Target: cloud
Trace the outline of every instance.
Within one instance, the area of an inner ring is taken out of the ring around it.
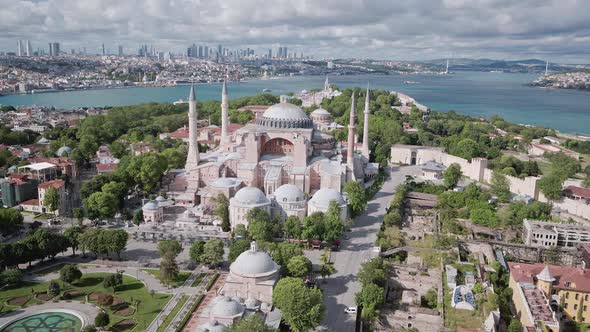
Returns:
[[[323,57],[367,57],[379,59],[419,59],[454,56],[459,57],[491,57],[508,58],[539,57],[565,61],[583,61],[590,50],[590,3],[586,0],[429,0],[403,1],[379,0],[214,0],[47,0],[28,1],[0,0],[0,49],[14,50],[17,39],[30,39],[35,47],[45,47],[49,41],[60,41],[64,49],[86,47],[91,51],[95,50],[103,43],[112,50],[122,43],[129,53],[143,43],[154,45],[159,49],[180,52],[193,43],[214,45],[220,43],[229,48],[249,47],[262,51],[267,48],[285,45],[291,50]]]

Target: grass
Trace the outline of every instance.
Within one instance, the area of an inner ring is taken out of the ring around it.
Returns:
[[[189,296],[184,294],[172,310],[165,318],[161,325],[158,327],[157,332],[164,332],[168,327],[174,318],[178,313],[189,298]]]
[[[455,330],[459,327],[470,329],[476,329],[480,328],[482,323],[485,319],[482,313],[482,307],[478,306],[474,311],[460,309],[456,309],[451,306],[452,291],[444,284],[444,296],[443,296],[445,311],[445,317],[444,326]],[[446,275],[443,273],[443,280],[446,280]]]
[[[138,323],[131,331],[144,331],[170,299],[172,295],[156,293],[152,298],[149,292],[142,283],[134,278],[124,275],[122,285],[118,287],[114,295],[131,305],[136,307],[136,311],[133,315],[126,317],[120,317],[113,315],[113,310],[110,308],[105,308],[111,317],[111,326],[125,319],[135,319]],[[78,290],[82,291],[87,294],[94,293],[112,293],[111,289],[105,289],[102,284],[103,278],[110,273],[90,273],[84,275],[82,279],[72,285],[65,285],[60,282],[62,289],[62,294],[67,291]],[[41,303],[38,299],[33,298],[32,293],[43,292],[47,292],[48,282],[40,283],[23,282],[19,287],[10,287],[6,288],[0,292],[0,301],[5,304],[7,300],[14,297],[25,296],[32,297],[25,306]],[[16,309],[14,306],[4,305],[0,312],[5,312]],[[85,301],[87,296],[81,296],[73,300]]]
[[[191,287],[197,287],[206,275],[206,273],[199,273],[196,278],[194,282],[191,285]]]
[[[173,281],[168,283],[168,285],[174,287],[178,287],[182,286],[187,279],[188,279],[191,274],[191,272],[184,272],[180,271],[178,275],[176,279],[176,280]],[[160,271],[157,269],[144,269],[142,270],[152,275],[162,282],[163,284],[167,284],[161,280],[160,275]]]

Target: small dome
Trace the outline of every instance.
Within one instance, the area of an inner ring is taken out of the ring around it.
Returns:
[[[313,204],[318,207],[327,209],[329,206],[331,201],[336,201],[338,204],[340,206],[345,204],[345,201],[342,195],[337,191],[331,188],[326,188],[318,190],[309,202]]]
[[[48,139],[44,137],[43,137],[36,143],[41,144],[50,144],[51,141]]]
[[[296,185],[290,184],[285,184],[276,189],[274,193],[275,198],[278,203],[285,202],[296,202],[303,201],[305,198],[304,194]]]
[[[197,329],[198,332],[221,332],[225,331],[226,327],[226,326],[222,324],[217,321],[212,321],[214,322],[208,322],[199,326]]]
[[[245,304],[246,308],[251,309],[255,309],[259,307],[260,306],[260,302],[257,300],[253,298],[247,298],[244,304]]]
[[[315,115],[331,115],[328,111],[322,108],[319,108],[315,110],[310,114]]]
[[[233,300],[227,296],[220,296],[215,302],[211,310],[211,316],[216,317],[234,317],[240,315],[244,312],[244,307],[239,303]]]
[[[66,146],[62,146],[56,151],[56,155],[59,157],[61,157],[65,155],[68,156],[72,153],[72,149],[70,147]]]
[[[163,196],[157,196],[155,200],[158,202],[162,202],[166,200]]]
[[[154,201],[148,201],[142,208],[142,210],[147,211],[153,211],[158,210],[158,203]]]
[[[252,242],[251,249],[241,253],[238,257],[230,266],[230,271],[235,274],[246,277],[259,277],[268,276],[277,273],[279,269],[279,267],[268,254],[262,251],[258,251],[257,248],[256,242]]]
[[[256,123],[262,126],[276,128],[312,128],[313,124],[308,116],[299,106],[286,102],[281,102],[268,108],[261,117],[257,119]]]
[[[256,187],[244,187],[237,191],[235,195],[231,200],[242,205],[249,205],[253,206],[269,204],[269,200],[261,190]]]

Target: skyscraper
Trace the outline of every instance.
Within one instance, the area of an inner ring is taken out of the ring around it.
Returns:
[[[220,44],[218,44],[217,49],[217,54],[220,56],[224,55],[222,53],[222,45]]]
[[[283,47],[279,47],[278,49],[277,56],[279,58],[281,58],[283,54]]]
[[[124,55],[123,52],[123,47],[124,46],[120,45],[118,47],[118,56],[122,56]]]
[[[26,52],[25,52],[27,56],[31,56],[33,55],[32,46],[30,40],[27,40],[26,43]]]
[[[205,58],[209,58],[209,48],[208,46],[204,46],[204,52],[203,57]]]
[[[198,58],[202,58],[203,56],[203,46],[198,46]]]
[[[23,56],[23,51],[22,42],[21,40],[17,40],[17,56]]]
[[[287,47],[283,47],[283,58],[287,58],[288,54],[288,51]]]
[[[102,55],[104,56],[106,54],[105,51],[105,46],[103,42],[102,45]]]
[[[49,55],[52,56],[58,56],[60,53],[60,44],[56,42],[52,42],[54,43],[49,43]]]
[[[271,59],[272,57],[272,49],[268,49],[268,58]]]

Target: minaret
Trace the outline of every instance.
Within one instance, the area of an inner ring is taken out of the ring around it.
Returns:
[[[226,81],[224,80],[222,89],[221,108],[221,146],[222,150],[226,150],[228,146],[229,142],[228,128],[229,124],[229,114],[228,116],[229,108],[229,103],[226,85]]]
[[[347,159],[347,167],[351,174],[354,179],[354,156],[355,134],[355,128],[356,106],[355,95],[353,91],[351,99],[351,107],[349,124],[348,129],[348,136]]]
[[[329,80],[327,75],[326,78],[324,85],[324,91],[328,91],[330,87],[329,84]]]
[[[364,116],[363,139],[363,143],[361,152],[362,152],[363,157],[364,156],[368,161],[370,152],[369,151],[369,116],[370,112],[369,105],[369,88],[367,85],[366,97],[365,101]]]
[[[185,170],[189,172],[197,167],[199,163],[198,136],[198,130],[197,119],[198,117],[196,105],[196,101],[194,89],[194,85],[191,85],[188,102],[189,106],[188,119],[189,117],[189,148],[185,168]]]

